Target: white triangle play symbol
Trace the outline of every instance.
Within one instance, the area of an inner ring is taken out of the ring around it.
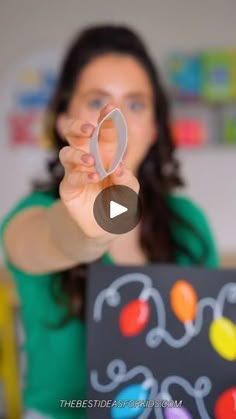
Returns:
[[[112,218],[116,217],[121,214],[129,210],[128,209],[128,208],[114,201],[110,201],[110,218]]]

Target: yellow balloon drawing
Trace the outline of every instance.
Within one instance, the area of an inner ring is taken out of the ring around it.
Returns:
[[[220,356],[229,361],[236,361],[236,327],[234,323],[229,319],[225,317],[220,317],[212,322],[209,331],[209,338],[212,345],[215,350]]]

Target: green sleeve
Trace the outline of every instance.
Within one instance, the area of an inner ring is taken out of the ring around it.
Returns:
[[[193,227],[192,232],[190,228],[174,223],[173,226],[173,233],[175,238],[178,243],[183,244],[189,248],[192,253],[196,258],[200,257],[202,249],[202,241],[204,241],[207,251],[206,257],[203,266],[211,268],[216,268],[220,265],[217,247],[209,220],[203,210],[191,200],[185,197],[177,195],[171,195],[169,198],[169,202],[173,210],[184,219],[187,223]],[[191,265],[191,261],[184,255],[179,254],[177,257],[177,263],[185,265]],[[193,233],[195,229],[200,234],[198,235]]]
[[[4,264],[13,275],[13,278],[17,280],[18,276],[22,276],[22,271],[12,264],[8,257],[4,244],[3,239],[6,228],[9,222],[13,219],[15,215],[27,208],[39,206],[47,207],[53,204],[56,199],[48,193],[44,192],[34,192],[22,198],[8,213],[1,221],[0,226],[0,245],[3,255],[4,260]],[[31,275],[24,272],[24,276],[33,276]],[[17,236],[16,239],[17,241]]]

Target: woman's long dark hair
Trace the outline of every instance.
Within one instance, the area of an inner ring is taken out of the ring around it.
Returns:
[[[63,169],[58,157],[59,150],[66,145],[56,129],[55,122],[59,114],[66,111],[81,72],[88,63],[96,57],[109,53],[119,53],[131,55],[141,64],[146,71],[150,79],[154,94],[155,117],[158,128],[157,138],[145,157],[138,170],[138,177],[140,184],[140,195],[143,206],[143,212],[140,236],[140,244],[150,262],[175,262],[178,251],[186,255],[193,264],[203,264],[206,256],[207,247],[199,232],[183,218],[174,213],[167,201],[166,196],[176,187],[180,187],[184,185],[179,172],[179,165],[174,155],[175,148],[169,126],[169,110],[166,96],[164,92],[156,69],[143,43],[137,35],[127,27],[115,25],[104,25],[89,28],[83,31],[74,41],[69,49],[65,58],[54,95],[48,109],[45,127],[46,135],[51,141],[55,150],[55,158],[49,162],[48,167],[50,175],[50,181],[45,185],[35,185],[35,189],[42,189],[59,199],[59,185],[64,174]],[[67,319],[75,316],[84,319],[85,311],[86,265],[81,265],[62,272],[60,287],[63,295],[68,297],[67,302],[69,309]],[[173,222],[182,224],[197,236],[202,245],[202,254],[198,260],[189,247],[177,242],[173,236],[171,226]]]

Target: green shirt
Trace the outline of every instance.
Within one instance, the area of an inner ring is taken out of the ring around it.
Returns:
[[[67,409],[60,407],[60,400],[76,400],[85,398],[86,364],[85,331],[85,325],[77,319],[72,320],[69,324],[56,329],[49,328],[46,323],[50,322],[57,323],[65,313],[65,308],[57,304],[52,298],[50,285],[53,278],[60,275],[59,273],[41,274],[29,274],[20,270],[10,262],[4,248],[2,238],[8,222],[18,213],[24,209],[35,206],[43,206],[48,207],[56,201],[50,194],[42,192],[34,192],[21,200],[4,219],[1,225],[0,234],[6,266],[10,271],[15,282],[21,303],[21,315],[25,338],[22,348],[26,356],[26,370],[24,375],[23,404],[25,408],[34,408],[57,419],[84,418],[85,411],[73,408]],[[217,253],[209,224],[201,209],[188,199],[178,195],[169,195],[168,201],[173,210],[191,222],[202,234],[209,248],[209,255],[204,266],[211,267],[217,267],[219,263]],[[195,255],[199,255],[201,247],[198,239],[187,229],[178,225],[172,225],[172,233],[177,241],[187,244]],[[192,265],[187,257],[180,253],[176,257],[176,263],[180,265]],[[104,254],[103,263],[112,265],[113,262],[109,254]]]

